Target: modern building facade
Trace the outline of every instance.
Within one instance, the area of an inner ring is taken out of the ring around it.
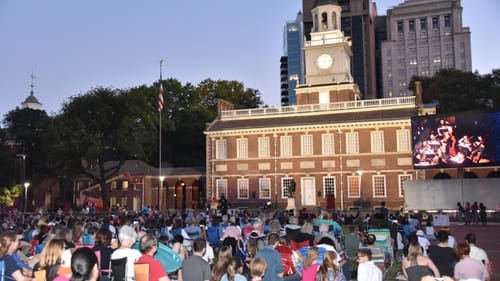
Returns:
[[[360,88],[361,99],[372,99],[377,98],[376,64],[375,59],[375,25],[376,7],[372,0],[303,0],[303,11],[304,35],[307,40],[310,40],[310,35],[313,25],[313,18],[311,10],[315,6],[322,4],[334,4],[341,7],[341,30],[351,43],[351,49],[353,54],[351,58],[351,75]]]
[[[387,11],[387,41],[382,42],[381,57],[383,88],[382,97],[400,97],[414,95],[407,88],[412,76],[431,76],[442,68],[453,68],[464,71],[472,71],[471,54],[470,29],[462,25],[462,8],[460,0],[406,0],[405,2]]]
[[[302,13],[299,12],[295,20],[287,22],[284,31],[284,56],[280,59],[281,99],[281,105],[284,106],[296,104],[295,89],[298,84],[302,84],[304,81],[304,65],[302,52],[304,42],[303,37],[304,31],[303,33]]]

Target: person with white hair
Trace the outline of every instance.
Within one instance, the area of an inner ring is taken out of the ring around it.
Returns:
[[[125,225],[121,227],[119,231],[118,238],[120,242],[120,247],[114,251],[111,256],[111,260],[121,259],[125,257],[127,258],[126,275],[126,280],[134,280],[135,276],[134,271],[134,263],[143,255],[137,250],[132,248],[137,238],[137,234],[133,228]]]

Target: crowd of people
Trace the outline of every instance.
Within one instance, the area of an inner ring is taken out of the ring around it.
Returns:
[[[139,280],[135,265],[148,264],[148,280],[215,281],[275,281],[343,281],[348,280],[371,281],[382,281],[385,272],[398,257],[401,261],[401,272],[408,281],[426,280],[430,276],[451,280],[490,280],[491,265],[485,252],[476,245],[476,236],[472,233],[468,234],[463,244],[458,242],[446,228],[434,234],[431,223],[421,221],[417,218],[389,214],[384,206],[375,214],[343,216],[322,210],[311,213],[304,209],[296,216],[283,212],[241,212],[223,215],[214,211],[206,212],[189,210],[183,211],[104,215],[88,213],[77,215],[58,212],[52,215],[41,213],[25,215],[15,212],[1,215],[0,260],[4,262],[4,277],[8,280]],[[390,245],[385,248],[377,246],[377,234],[370,233],[370,229],[387,229],[390,234]],[[168,248],[177,258],[168,261],[171,266],[165,267],[165,261],[157,253]],[[121,262],[124,267],[115,267]]]

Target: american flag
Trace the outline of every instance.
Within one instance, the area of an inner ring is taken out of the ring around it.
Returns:
[[[158,110],[161,111],[162,111],[164,104],[163,91],[163,87],[161,83],[160,81],[160,84],[159,97],[158,104]]]

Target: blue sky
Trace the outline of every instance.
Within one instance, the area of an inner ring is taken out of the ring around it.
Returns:
[[[0,98],[0,112],[1,116],[17,106],[29,95],[32,69],[35,74],[35,95],[49,114],[60,112],[62,103],[71,96],[84,93],[97,86],[127,88],[145,84],[150,85],[159,77],[159,60],[164,59],[163,76],[195,84],[207,78],[242,81],[246,87],[259,90],[265,103],[274,106],[279,106],[279,58],[283,54],[282,45],[283,27],[288,20],[294,20],[301,7],[301,0],[260,0],[246,1],[224,0],[209,1],[203,0],[181,1],[150,0],[146,1],[118,0],[94,0],[78,1],[56,0],[47,1],[33,0],[0,0]],[[462,0],[464,25],[471,27],[473,69],[483,73],[490,72],[492,68],[500,68],[500,55],[496,52],[500,45],[500,36],[493,33],[493,28],[500,26],[500,0]],[[384,14],[387,8],[403,1],[381,0],[377,2],[380,14]]]

